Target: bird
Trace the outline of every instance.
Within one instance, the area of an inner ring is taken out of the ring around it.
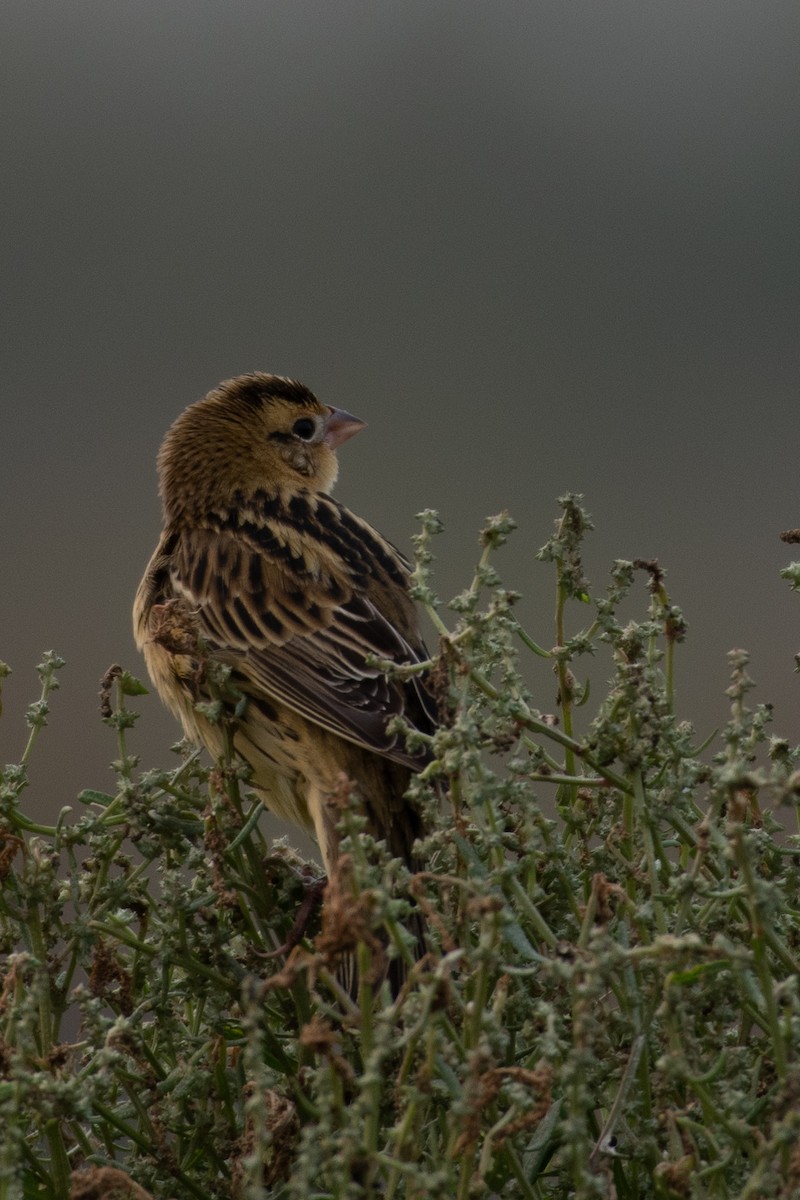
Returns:
[[[397,547],[330,495],[338,475],[337,449],[366,425],[346,410],[323,404],[298,380],[256,371],[223,382],[176,417],[157,456],[164,529],[138,588],[133,613],[135,638],[156,691],[192,741],[204,744],[216,759],[225,751],[224,723],[210,719],[210,704],[221,702],[225,718],[232,723],[234,752],[251,768],[249,785],[272,812],[314,836],[329,878],[339,858],[342,783],[357,796],[368,832],[413,871],[418,866],[413,844],[424,833],[422,815],[406,795],[412,776],[426,765],[430,752],[409,749],[392,718],[401,717],[409,729],[430,736],[436,728],[436,706],[424,665],[429,661],[410,587],[411,567]],[[216,686],[209,663],[226,668],[226,683]],[[398,677],[380,663],[416,668]]]

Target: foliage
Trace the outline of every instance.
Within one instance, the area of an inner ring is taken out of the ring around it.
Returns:
[[[185,743],[171,769],[141,771],[128,743],[141,685],[118,667],[108,675],[106,720],[119,740],[116,793],[83,792],[79,816],[65,809],[52,829],[30,821],[23,806],[28,764],[62,662],[51,653],[41,663],[42,697],[29,711],[30,738],[22,757],[0,779],[0,1198],[131,1196],[307,1200],[499,1197],[646,1200],[789,1197],[800,1193],[799,837],[783,833],[772,812],[798,803],[798,751],[768,734],[769,709],[747,707],[746,654],[731,654],[730,719],[712,757],[673,711],[673,658],[686,629],[656,562],[615,562],[606,594],[594,598],[581,566],[581,544],[590,524],[576,496],[566,496],[554,534],[537,556],[556,571],[556,646],[546,651],[519,625],[516,594],[503,588],[491,560],[514,526],[506,515],[487,523],[475,580],[452,604],[454,630],[443,624],[431,582],[431,545],[440,523],[426,512],[418,541],[415,590],[436,621],[442,641],[433,668],[442,721],[431,741],[433,761],[411,787],[431,826],[419,854],[427,869],[412,876],[363,833],[356,800],[343,788],[344,855],[319,914],[312,872],[284,845],[267,842],[242,767],[230,757],[209,771]],[[540,712],[528,684],[530,658],[558,676],[558,715]],[[613,677],[593,711],[586,681],[593,654]],[[338,983],[337,963],[355,951],[361,983],[354,999]],[[646,614],[622,623],[638,578],[647,581]],[[404,959],[408,978],[395,997],[387,982],[386,956]],[[412,932],[422,913],[430,953],[415,963]],[[568,633],[572,614],[587,625]]]

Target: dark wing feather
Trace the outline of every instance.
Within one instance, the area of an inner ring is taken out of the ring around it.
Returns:
[[[242,523],[235,529],[183,529],[171,558],[171,584],[195,614],[199,635],[217,657],[227,658],[234,668],[236,684],[247,694],[264,693],[317,724],[365,748],[419,769],[425,758],[411,756],[385,726],[392,716],[403,715],[412,727],[430,733],[435,721],[433,701],[419,676],[402,683],[366,661],[371,655],[400,664],[415,664],[428,658],[416,626],[415,610],[407,592],[407,568],[399,556],[369,527],[325,497],[325,521],[315,538],[273,518],[268,524]],[[347,558],[341,553],[343,538],[334,536],[334,517],[341,512],[358,527],[360,539],[354,539],[352,527],[342,531],[348,545]]]

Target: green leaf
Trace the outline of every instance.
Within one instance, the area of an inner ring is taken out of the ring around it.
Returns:
[[[528,961],[541,962],[543,957],[536,952],[520,926],[515,920],[503,927],[503,938],[524,958]]]
[[[85,789],[79,793],[77,799],[82,803],[87,804],[94,804],[104,808],[114,801],[115,797],[103,792],[92,789]]]
[[[123,671],[119,678],[119,685],[123,694],[129,696],[139,696],[149,694],[149,689],[136,678],[127,671]]]

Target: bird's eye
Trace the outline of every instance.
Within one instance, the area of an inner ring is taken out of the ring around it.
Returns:
[[[310,441],[316,432],[316,424],[311,418],[300,418],[294,424],[292,428],[292,433],[303,441]]]

